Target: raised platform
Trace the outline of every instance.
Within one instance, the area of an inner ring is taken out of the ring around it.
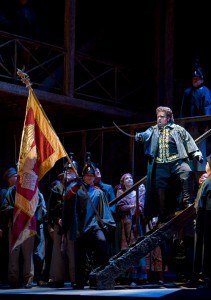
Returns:
[[[176,284],[177,283],[166,283],[168,284],[160,285],[153,284],[149,285],[142,285],[134,287],[122,286],[116,286],[114,290],[97,290],[91,289],[87,287],[83,290],[75,290],[70,287],[67,283],[64,288],[53,289],[51,288],[41,288],[34,285],[32,289],[9,289],[6,287],[0,287],[0,300],[20,300],[24,299],[31,300],[43,300],[47,299],[54,300],[65,299],[72,300],[82,298],[85,300],[99,299],[101,300],[112,299],[117,299],[119,300],[127,298],[127,300],[137,298],[141,300],[148,299],[159,299],[159,298],[171,300],[180,300],[184,299],[199,300],[211,300],[211,289],[206,288],[202,287],[193,288]]]

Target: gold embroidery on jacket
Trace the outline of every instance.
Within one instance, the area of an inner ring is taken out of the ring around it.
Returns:
[[[158,155],[155,160],[155,162],[160,163],[165,163],[177,160],[179,157],[179,155],[177,154],[170,155],[169,146],[169,137],[170,129],[166,127],[164,127],[160,133]]]

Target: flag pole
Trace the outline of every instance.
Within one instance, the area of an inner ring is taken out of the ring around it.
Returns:
[[[55,132],[52,126],[50,121],[44,111],[35,94],[31,86],[32,86],[31,81],[30,83],[30,78],[27,73],[24,72],[24,68],[21,70],[17,68],[17,74],[20,78],[21,76],[21,81],[25,84],[27,88],[31,90],[34,95],[35,100],[36,100],[39,105],[49,124],[54,132]],[[68,154],[64,148],[62,144],[61,144],[65,153],[66,153],[66,157],[68,161],[71,165],[71,166],[75,173],[77,177],[79,177],[78,173],[76,169],[73,164],[73,163]]]

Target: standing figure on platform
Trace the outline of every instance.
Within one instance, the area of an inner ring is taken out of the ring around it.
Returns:
[[[190,167],[189,160],[194,158],[201,162],[203,161],[202,153],[198,148],[195,142],[189,133],[182,127],[174,123],[174,120],[172,110],[168,107],[161,106],[156,108],[157,124],[147,129],[146,131],[137,133],[135,137],[136,141],[144,144],[145,148],[145,154],[148,158],[147,182],[146,187],[146,196],[144,210],[144,214],[147,219],[150,220],[154,217],[158,217],[158,222],[166,222],[175,211],[176,204],[171,202],[171,199],[168,195],[171,190],[173,181],[178,181],[180,185],[182,196],[182,200],[183,208],[185,208],[194,202],[194,181],[193,172]]]
[[[180,112],[180,118],[189,117],[193,117],[200,116],[211,115],[211,93],[210,89],[206,86],[204,82],[205,78],[204,74],[204,70],[200,67],[198,62],[196,62],[193,70],[192,77],[192,83],[191,87],[186,88],[182,98],[182,102]],[[188,123],[184,126],[194,139],[196,139],[204,133],[210,128],[209,121],[204,121],[200,122],[194,122]],[[209,146],[208,139],[210,142],[210,138],[208,136],[207,140],[200,142],[198,146],[202,153],[205,158],[209,152],[210,154],[211,149]],[[203,172],[205,168],[206,162],[205,160],[203,164],[199,164],[195,161],[193,168],[198,172]]]
[[[137,198],[136,191],[134,190],[117,202],[117,209],[118,213],[121,217],[121,250],[128,249],[129,245],[130,246],[137,241],[137,239],[145,233],[145,225],[143,221],[144,206],[145,196],[145,188],[144,184],[141,184],[138,189],[138,200]],[[147,279],[146,268],[146,263],[145,258],[139,260],[138,265],[131,266],[126,275],[127,280],[130,281],[130,285],[135,285]],[[119,188],[117,190],[117,197],[123,194],[127,190],[131,188],[134,184],[132,175],[130,173],[126,173],[121,177],[120,182]]]

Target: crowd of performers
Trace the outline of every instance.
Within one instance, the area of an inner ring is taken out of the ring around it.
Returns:
[[[211,243],[208,234],[211,223],[210,213],[211,209],[211,156],[204,158],[207,164],[203,175],[197,183],[194,170],[191,166],[190,162],[195,160],[202,164],[203,156],[189,132],[181,126],[174,123],[172,110],[168,107],[159,106],[156,110],[157,124],[149,128],[145,131],[136,133],[135,140],[143,144],[148,162],[147,175],[147,181],[123,197],[124,193],[134,185],[133,175],[128,172],[121,175],[119,184],[115,187],[102,181],[100,167],[88,157],[80,173],[77,162],[72,158],[70,163],[66,163],[63,171],[52,184],[48,199],[44,199],[43,195],[39,190],[39,200],[36,210],[37,234],[29,237],[14,249],[10,249],[16,188],[17,172],[15,168],[9,168],[3,176],[8,183],[8,189],[1,189],[0,232],[1,283],[8,284],[10,288],[31,288],[34,284],[57,288],[63,287],[66,281],[70,283],[71,288],[82,289],[86,286],[91,284],[88,279],[91,271],[97,268],[103,269],[109,262],[110,258],[122,250],[126,249],[136,242],[139,237],[151,230],[155,230],[170,220],[178,210],[183,210],[195,203],[196,215],[172,240],[159,245],[144,257],[140,259],[118,278],[116,278],[116,284],[128,284],[133,285],[154,282],[161,284],[165,281],[165,272],[172,268],[179,279],[185,281],[189,280],[197,284],[205,284],[210,287],[211,271],[211,264],[210,253]],[[112,205],[108,204],[115,199],[118,200]]]

